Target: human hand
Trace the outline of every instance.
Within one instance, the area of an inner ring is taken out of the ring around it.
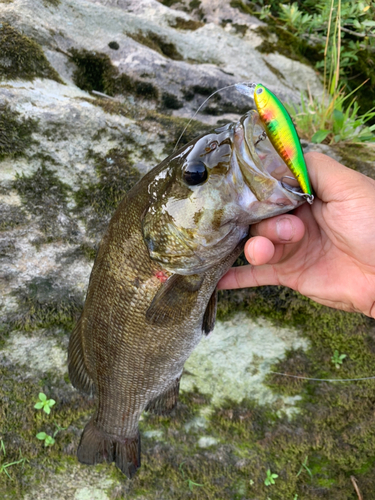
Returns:
[[[240,288],[267,285],[282,285],[293,289],[317,302],[334,308],[355,312],[360,312],[375,318],[375,181],[342,165],[329,157],[319,153],[307,153],[305,157],[309,173],[316,195],[313,205],[304,204],[291,214],[286,214],[268,219],[252,226],[250,232],[253,237],[245,243],[245,256],[251,265],[233,268],[219,281],[218,289]]]

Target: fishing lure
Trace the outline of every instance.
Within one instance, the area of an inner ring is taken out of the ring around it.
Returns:
[[[240,92],[253,98],[255,102],[260,118],[264,125],[269,139],[277,152],[287,165],[295,176],[304,194],[295,192],[295,193],[305,197],[309,204],[312,204],[314,198],[302,149],[297,133],[291,118],[280,100],[269,90],[261,84],[251,84],[244,83],[235,85]]]

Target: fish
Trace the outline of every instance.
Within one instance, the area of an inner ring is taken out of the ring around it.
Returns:
[[[264,132],[264,125],[256,110],[250,110],[237,121],[217,128],[189,142],[152,169],[127,193],[115,212],[101,241],[91,274],[83,312],[70,337],[68,351],[68,369],[71,382],[79,391],[96,396],[96,409],[83,431],[77,451],[78,460],[86,465],[112,461],[130,479],[141,465],[141,444],[138,423],[143,411],[150,411],[160,415],[168,415],[177,404],[180,381],[184,364],[203,336],[212,332],[215,323],[217,304],[216,285],[242,251],[249,234],[250,225],[272,216],[290,211],[306,201],[285,188],[281,178],[292,172],[276,152],[269,139],[258,141]]]
[[[261,84],[248,83],[234,84],[240,92],[253,98],[260,117],[265,126],[267,135],[275,149],[293,173],[299,184],[308,203],[312,205],[314,198],[313,192],[299,138],[291,117],[282,103],[268,88]]]

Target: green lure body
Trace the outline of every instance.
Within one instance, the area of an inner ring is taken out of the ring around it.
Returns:
[[[269,90],[261,84],[255,86],[254,96],[254,100],[261,119],[265,126],[269,138],[278,153],[293,173],[305,194],[312,196],[312,190],[302,149],[299,138],[291,118],[287,111],[279,99]]]

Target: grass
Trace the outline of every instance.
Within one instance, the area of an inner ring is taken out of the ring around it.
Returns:
[[[373,121],[375,117],[375,106],[363,114],[359,114],[360,107],[353,96],[361,86],[366,84],[367,80],[351,92],[346,93],[344,84],[340,84],[341,40],[341,0],[337,2],[335,19],[333,23],[333,13],[335,9],[335,0],[331,0],[331,5],[324,54],[324,90],[321,98],[311,96],[309,91],[307,103],[304,96],[301,92],[301,105],[296,107],[292,105],[286,107],[293,118],[300,136],[316,143],[325,142],[331,144],[345,141],[360,142],[375,141],[375,136],[373,132],[375,128],[375,124],[367,126],[367,122]]]

